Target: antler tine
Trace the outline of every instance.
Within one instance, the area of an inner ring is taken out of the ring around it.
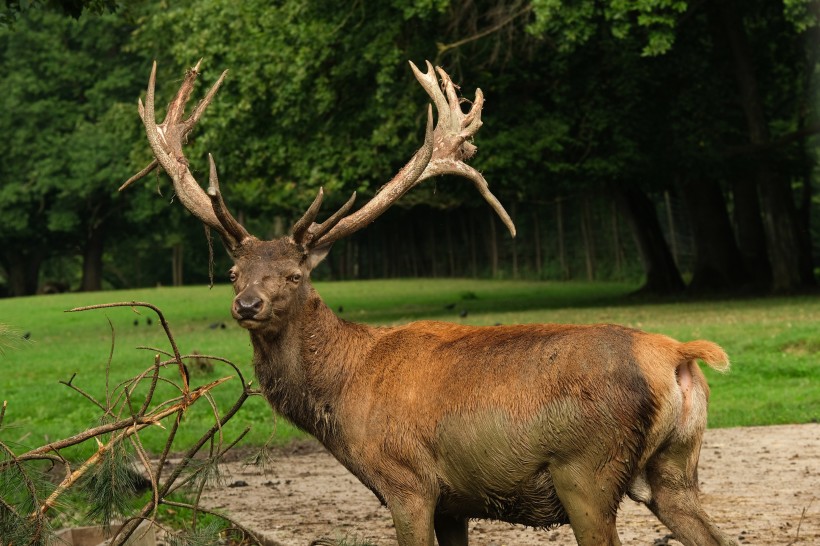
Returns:
[[[130,185],[151,173],[159,164],[157,160],[158,159],[154,159],[144,168],[124,182],[118,189],[118,191],[122,191],[129,187]]]
[[[168,172],[170,165],[168,155],[165,151],[160,142],[160,130],[156,123],[154,100],[156,74],[157,66],[156,61],[153,62],[144,104],[141,112],[143,123],[146,129],[147,138],[156,158]],[[171,171],[168,175],[172,175]]]
[[[472,181],[481,195],[499,216],[514,238],[516,231],[513,221],[498,200],[491,192],[485,179],[477,170],[464,162],[472,157],[477,150],[476,146],[467,140],[473,137],[482,125],[481,114],[484,102],[483,92],[477,88],[474,102],[466,115],[462,110],[461,101],[456,92],[456,87],[447,73],[439,66],[436,70],[442,81],[442,86],[447,97],[447,108],[449,115],[446,117],[439,112],[439,122],[436,127],[436,147],[432,158],[425,170],[416,183],[420,183],[431,177],[446,174],[462,176]]]
[[[512,238],[516,236],[517,232],[513,221],[502,205],[490,190],[488,184],[482,174],[471,166],[461,161],[455,162],[449,162],[440,160],[435,162],[432,161],[425,172],[419,179],[419,183],[433,176],[448,174],[460,176],[469,179],[474,185],[480,194],[500,218],[511,234]]]
[[[227,232],[233,237],[236,242],[241,244],[243,241],[251,237],[248,231],[231,215],[226,206],[219,188],[216,166],[212,155],[208,153],[209,165],[209,185],[207,193],[211,200],[214,212],[217,218],[224,227]]]
[[[226,77],[227,71],[222,74],[187,119],[183,119],[185,106],[190,98],[199,73],[200,61],[187,72],[173,100],[169,103],[165,119],[161,124],[157,124],[155,109],[155,92],[157,63],[153,63],[144,104],[139,101],[139,113],[146,130],[146,135],[156,160],[122,185],[123,189],[152,170],[158,162],[172,179],[175,191],[181,203],[198,219],[221,234],[231,252],[245,239],[252,236],[230,215],[219,190],[215,167],[211,157],[211,185],[207,195],[191,173],[183,149],[185,139],[210,103]]]
[[[196,106],[190,116],[185,122],[186,130],[186,135],[192,128],[198,122],[205,110],[211,103],[216,93],[220,88],[224,81],[229,71],[226,68],[222,73],[206,94],[206,95]],[[198,62],[197,67],[200,66]]]
[[[169,104],[167,108],[166,115],[163,125],[168,125],[172,124],[175,126],[180,122],[184,113],[185,106],[190,98],[191,94],[193,90],[195,81],[199,74],[200,60],[196,65],[187,71],[181,84],[174,98]]]
[[[323,200],[324,192],[321,186],[314,200],[303,216],[294,224],[291,231],[293,239],[298,243],[302,243],[307,232],[317,216]]]
[[[424,145],[391,181],[386,184],[367,204],[353,214],[342,219],[324,235],[314,231],[315,235],[309,243],[313,246],[331,243],[360,229],[374,220],[410,189],[430,177],[445,174],[462,176],[472,181],[482,196],[499,216],[512,235],[516,235],[516,229],[510,217],[498,200],[490,191],[487,182],[478,171],[464,162],[475,154],[476,148],[469,140],[482,125],[481,116],[484,100],[482,91],[477,88],[475,100],[466,115],[461,108],[462,99],[458,98],[457,87],[446,72],[439,67],[435,68],[426,60],[427,71],[423,73],[414,63],[410,62],[410,66],[416,78],[433,101],[437,110],[438,120],[433,130],[432,108],[428,107],[428,122]],[[441,77],[440,84],[435,74]]]
[[[475,99],[470,109],[464,118],[462,125],[462,134],[468,138],[473,136],[483,124],[481,117],[484,101],[484,95],[479,87],[476,91]]]
[[[310,246],[328,245],[355,232],[372,222],[386,210],[399,198],[416,184],[419,178],[425,170],[433,154],[433,143],[434,135],[432,107],[428,107],[428,116],[424,143],[405,166],[395,175],[393,179],[382,187],[372,199],[356,212],[337,221],[335,226],[320,237],[314,236],[310,242]]]
[[[357,197],[357,193],[354,191],[349,200],[332,215],[322,223],[317,225],[311,226],[310,235],[312,240],[318,240],[340,222],[349,212],[353,206]]]
[[[450,110],[447,99],[440,88],[433,65],[429,61],[425,61],[427,71],[423,74],[414,63],[410,61],[410,67],[418,81],[433,101],[437,111],[439,120],[437,125],[443,124],[450,127]]]
[[[443,92],[447,99],[447,111],[450,115],[448,120],[448,124],[452,130],[461,130],[459,116],[453,114],[457,112],[461,114],[461,101],[456,91],[457,86],[452,81],[448,74],[440,67],[436,67],[435,71],[439,76],[441,80],[441,87]]]

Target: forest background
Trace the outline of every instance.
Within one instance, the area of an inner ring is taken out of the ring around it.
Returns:
[[[421,145],[427,98],[414,80],[406,61],[442,64],[469,100],[478,86],[487,97],[475,164],[518,226],[518,238],[510,238],[474,190],[462,181],[442,178],[413,191],[370,228],[338,244],[316,277],[334,279],[442,276],[640,281],[647,292],[800,292],[815,286],[820,264],[820,198],[818,194],[818,70],[820,2],[805,0],[611,0],[570,2],[562,0],[409,0],[332,2],[319,0],[260,0],[22,2],[7,0],[0,12],[0,131],[4,135],[0,165],[0,295],[19,296],[43,292],[207,283],[209,246],[199,223],[177,204],[166,176],[149,177],[122,194],[116,189],[152,158],[137,115],[136,98],[144,93],[152,61],[158,61],[159,104],[168,103],[186,69],[203,57],[203,89],[229,68],[228,80],[190,140],[192,170],[204,177],[207,152],[215,155],[228,204],[252,233],[269,238],[286,232],[323,185],[329,212],[356,190],[364,203]],[[224,280],[228,257],[215,249],[216,281]]]

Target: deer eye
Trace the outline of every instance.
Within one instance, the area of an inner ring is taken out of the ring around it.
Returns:
[[[294,283],[298,283],[301,279],[302,275],[299,273],[293,273],[287,277],[287,280]]]
[[[237,276],[236,271],[232,269],[229,272],[229,278],[231,282],[236,282]]]

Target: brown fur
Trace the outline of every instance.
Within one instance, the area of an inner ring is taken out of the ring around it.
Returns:
[[[232,316],[250,332],[256,373],[264,395],[276,410],[316,437],[390,508],[400,546],[467,545],[467,518],[490,518],[539,527],[570,523],[580,546],[619,545],[615,524],[618,505],[625,494],[647,505],[687,545],[709,546],[733,543],[710,522],[698,501],[696,470],[705,423],[708,387],[696,359],[720,370],[729,366],[723,350],[708,341],[680,343],[670,338],[612,325],[534,325],[481,328],[435,322],[419,322],[395,328],[373,328],[341,321],[325,306],[309,282],[310,271],[326,256],[331,244],[370,223],[410,188],[435,175],[453,174],[470,179],[514,235],[515,227],[479,172],[464,162],[476,151],[469,141],[480,127],[483,96],[478,90],[469,112],[464,114],[455,87],[446,72],[427,63],[427,73],[411,68],[439,111],[437,124],[430,108],[424,144],[403,169],[360,209],[348,216],[353,199],[321,224],[314,223],[323,197],[322,191],[286,238],[260,242],[231,216],[220,193],[215,164],[211,158],[208,194],[194,179],[182,149],[187,136],[223,81],[221,76],[187,120],[182,118],[200,65],[188,72],[161,125],[154,121],[155,64],[141,114],[157,162],[171,177],[180,202],[204,223],[218,232],[235,262],[230,275],[236,292]],[[124,187],[151,171],[151,165],[125,183]]]
[[[565,325],[553,324],[481,327],[426,321],[390,328],[377,328],[341,321],[326,307],[308,281],[312,262],[298,245],[287,239],[269,242],[250,241],[236,254],[234,315],[251,333],[256,374],[271,406],[317,438],[391,509],[400,545],[432,546],[435,533],[441,546],[466,544],[466,519],[489,518],[539,527],[571,523],[580,545],[619,544],[614,524],[619,504],[625,493],[645,504],[687,544],[732,544],[704,514],[697,496],[696,467],[706,419],[707,385],[695,359],[721,370],[729,366],[725,352],[707,340],[682,343],[663,336],[614,325]],[[241,315],[242,305],[258,300],[263,303],[252,319]]]

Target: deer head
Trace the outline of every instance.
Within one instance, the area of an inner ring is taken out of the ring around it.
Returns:
[[[207,226],[218,232],[234,262],[230,275],[236,294],[232,307],[232,315],[244,328],[275,333],[291,320],[294,312],[310,293],[310,272],[324,259],[334,242],[355,232],[372,222],[412,187],[433,176],[453,173],[470,180],[515,236],[515,228],[508,214],[489,190],[486,180],[478,171],[465,162],[474,155],[476,148],[470,141],[482,124],[483,94],[479,88],[468,112],[464,113],[454,84],[444,70],[426,63],[427,72],[422,72],[411,62],[411,69],[432,100],[439,115],[434,128],[432,107],[428,107],[427,123],[424,143],[403,168],[364,206],[350,214],[356,193],[342,207],[323,222],[316,222],[323,198],[322,189],[305,213],[293,226],[288,236],[264,242],[253,236],[231,215],[222,198],[214,159],[209,153],[210,173],[207,192],[194,179],[183,151],[188,135],[209,105],[227,75],[225,71],[188,117],[184,119],[184,110],[193,90],[200,63],[188,71],[161,124],[155,121],[155,94],[156,62],[152,68],[144,105],[139,101],[139,113],[156,160],[121,186],[120,191],[159,166],[171,177],[176,194],[184,206]]]

